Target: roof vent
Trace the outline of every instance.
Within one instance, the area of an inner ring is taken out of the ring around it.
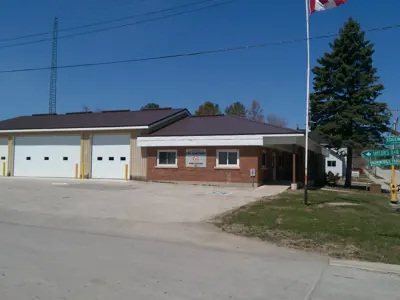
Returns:
[[[83,112],[70,112],[65,114],[67,115],[71,115],[86,114],[90,114],[93,112],[91,111],[85,111]]]
[[[44,113],[40,114],[32,114],[32,116],[44,116],[57,115],[56,113]]]
[[[126,110],[109,110],[101,111],[101,113],[111,113],[126,112],[130,112],[130,110],[128,109]]]

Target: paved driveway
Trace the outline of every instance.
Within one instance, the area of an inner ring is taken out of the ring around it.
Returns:
[[[247,188],[197,186],[190,185],[136,182],[88,181],[14,178],[1,178],[0,183],[0,209],[12,210],[23,212],[33,212],[71,216],[102,218],[112,218],[116,219],[146,222],[196,222],[203,221],[223,212],[255,200],[261,197],[283,192],[287,187],[279,186],[273,186],[263,187],[255,190]]]
[[[223,233],[204,221],[219,213],[244,204],[261,196],[281,192],[285,187],[269,187],[258,189],[220,188],[184,185],[84,181],[38,180],[3,178],[0,183],[0,288],[4,299],[83,299],[153,299],[157,300],[182,299],[236,300],[255,299],[319,300],[343,299],[397,299],[400,291],[399,276],[329,266],[326,257],[277,247],[270,244]]]

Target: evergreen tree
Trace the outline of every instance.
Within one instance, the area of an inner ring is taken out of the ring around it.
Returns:
[[[374,51],[372,43],[365,39],[365,32],[361,31],[359,23],[350,17],[341,30],[339,36],[330,45],[331,51],[316,61],[320,64],[313,69],[314,77],[314,91],[311,95],[310,117],[311,123],[311,130],[315,130],[331,140],[336,148],[344,147],[348,148],[347,157],[346,187],[351,187],[351,177],[353,150],[369,144],[382,144],[382,134],[389,131],[390,115],[387,104],[376,101],[384,89],[383,85],[379,83],[379,79],[376,68],[373,67],[373,57]]]
[[[225,109],[225,114],[228,115],[245,116],[246,116],[247,111],[244,105],[240,102],[235,102],[233,103]]]
[[[209,101],[206,101],[204,104],[200,105],[198,109],[195,111],[195,115],[197,116],[206,115],[217,115],[221,114],[221,112],[218,104],[215,104]]]
[[[146,109],[158,109],[160,106],[158,104],[154,103],[149,103],[147,104],[141,108],[141,110]]]

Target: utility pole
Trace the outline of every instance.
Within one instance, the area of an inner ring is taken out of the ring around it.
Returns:
[[[50,82],[49,101],[49,114],[56,114],[56,108],[57,86],[56,88],[57,82],[57,54],[58,48],[57,50],[58,44],[58,18],[56,17],[54,18],[53,31],[52,51],[51,66]]]

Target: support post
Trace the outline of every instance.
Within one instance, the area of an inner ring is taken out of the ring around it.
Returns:
[[[307,92],[306,99],[306,113],[305,136],[305,154],[304,187],[304,204],[308,206],[308,152],[309,144],[308,140],[309,132],[309,111],[310,89],[310,39],[309,16],[309,0],[305,0],[306,22],[306,28],[307,38],[306,42],[307,46],[307,81],[306,94]]]
[[[390,194],[390,201],[393,203],[398,203],[397,194],[397,186],[395,176],[395,165],[392,165],[392,166],[391,187],[389,188],[391,189]],[[398,116],[398,112],[397,110],[397,115],[394,126],[394,133],[396,137],[397,135],[397,130]],[[393,149],[396,149],[396,147],[397,146],[393,145]],[[395,157],[397,156],[393,156],[393,159],[397,158]]]
[[[4,161],[2,164],[2,176],[5,177],[6,175],[6,164]]]
[[[293,145],[292,156],[292,183],[291,188],[292,190],[296,190],[298,189],[296,173],[297,173],[297,169],[296,167],[297,163],[296,158],[297,154],[296,153],[296,145]]]

